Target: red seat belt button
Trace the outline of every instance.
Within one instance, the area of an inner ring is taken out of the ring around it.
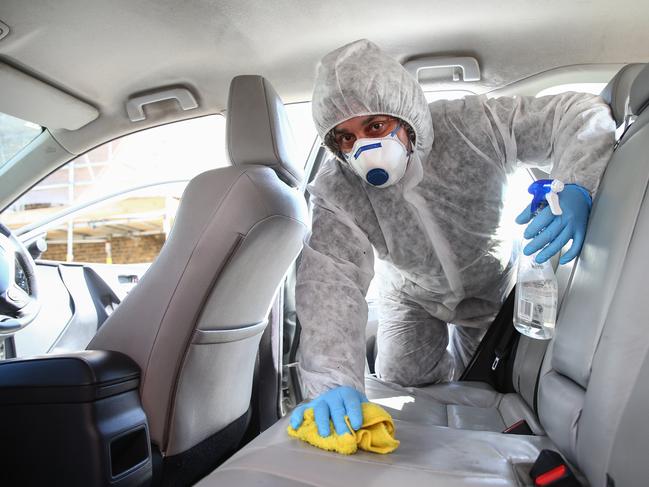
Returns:
[[[566,465],[560,465],[540,475],[535,479],[535,486],[540,487],[548,486],[564,477],[567,472]]]

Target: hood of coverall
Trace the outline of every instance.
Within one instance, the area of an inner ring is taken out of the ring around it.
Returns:
[[[321,139],[327,143],[326,135],[337,125],[356,116],[381,114],[394,116],[404,121],[411,126],[415,134],[415,145],[414,150],[419,160],[424,160],[432,148],[433,140],[433,129],[431,116],[425,96],[418,82],[396,60],[385,53],[375,44],[364,39],[346,45],[325,55],[318,65],[312,101],[312,109],[314,122]],[[333,153],[338,155],[336,148],[327,145]]]
[[[422,161],[426,160],[432,149],[433,141],[433,129],[432,118],[426,98],[418,82],[395,60],[370,41],[363,39],[344,46],[329,53],[319,63],[312,102],[312,109],[315,125],[322,140],[327,140],[326,135],[338,124],[354,117],[365,115],[384,114],[399,118],[410,125],[415,133],[415,146],[403,178],[395,187],[414,208],[433,245],[454,297],[446,302],[451,310],[464,296],[464,290],[450,245],[442,237],[437,221],[428,208],[425,199],[417,189],[423,177]],[[328,147],[343,164],[347,165],[334,147]],[[365,187],[367,191],[385,191],[390,189]]]

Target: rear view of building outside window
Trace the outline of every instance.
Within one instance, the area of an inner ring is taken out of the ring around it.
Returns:
[[[58,261],[97,263],[151,263],[158,254],[170,230],[183,190],[190,179],[204,171],[229,165],[225,150],[225,122],[222,116],[211,116],[161,126],[132,134],[104,144],[77,158],[55,171],[15,202],[3,215],[3,220],[12,230],[41,222],[48,248],[41,258]],[[71,208],[75,209],[69,216],[49,222],[59,214]]]

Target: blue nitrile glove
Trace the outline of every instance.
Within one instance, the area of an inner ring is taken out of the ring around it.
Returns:
[[[323,393],[310,402],[298,406],[291,415],[290,424],[293,429],[298,429],[302,423],[305,409],[313,408],[315,420],[320,436],[327,438],[330,434],[330,418],[333,422],[336,433],[340,435],[350,432],[345,421],[345,416],[349,416],[350,424],[354,430],[360,429],[363,423],[361,403],[368,402],[366,396],[352,387],[340,386]]]
[[[524,235],[525,239],[533,239],[523,248],[524,255],[531,255],[543,248],[535,258],[537,263],[545,262],[558,252],[572,239],[572,244],[570,248],[560,259],[560,264],[566,264],[578,256],[581,250],[586,232],[587,224],[592,202],[589,192],[584,188],[575,184],[568,184],[558,195],[560,204],[563,214],[558,216],[553,215],[549,206],[544,207],[534,218],[529,205],[516,219],[517,224],[525,224],[532,221],[525,230]]]

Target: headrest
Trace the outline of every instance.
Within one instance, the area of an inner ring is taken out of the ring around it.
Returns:
[[[624,124],[626,116],[629,115],[628,108],[629,96],[633,82],[638,74],[647,65],[643,64],[630,64],[623,67],[611,80],[601,93],[602,98],[610,105],[613,117],[617,126]]]
[[[226,117],[226,135],[229,155],[232,165],[261,165],[271,167],[283,181],[292,186],[298,186],[304,177],[302,167],[295,154],[293,136],[283,102],[267,80],[258,75],[242,75],[234,78],[231,82]]]
[[[633,115],[639,115],[649,104],[649,65],[646,64],[645,66],[637,76],[634,81],[631,87],[629,105]]]

